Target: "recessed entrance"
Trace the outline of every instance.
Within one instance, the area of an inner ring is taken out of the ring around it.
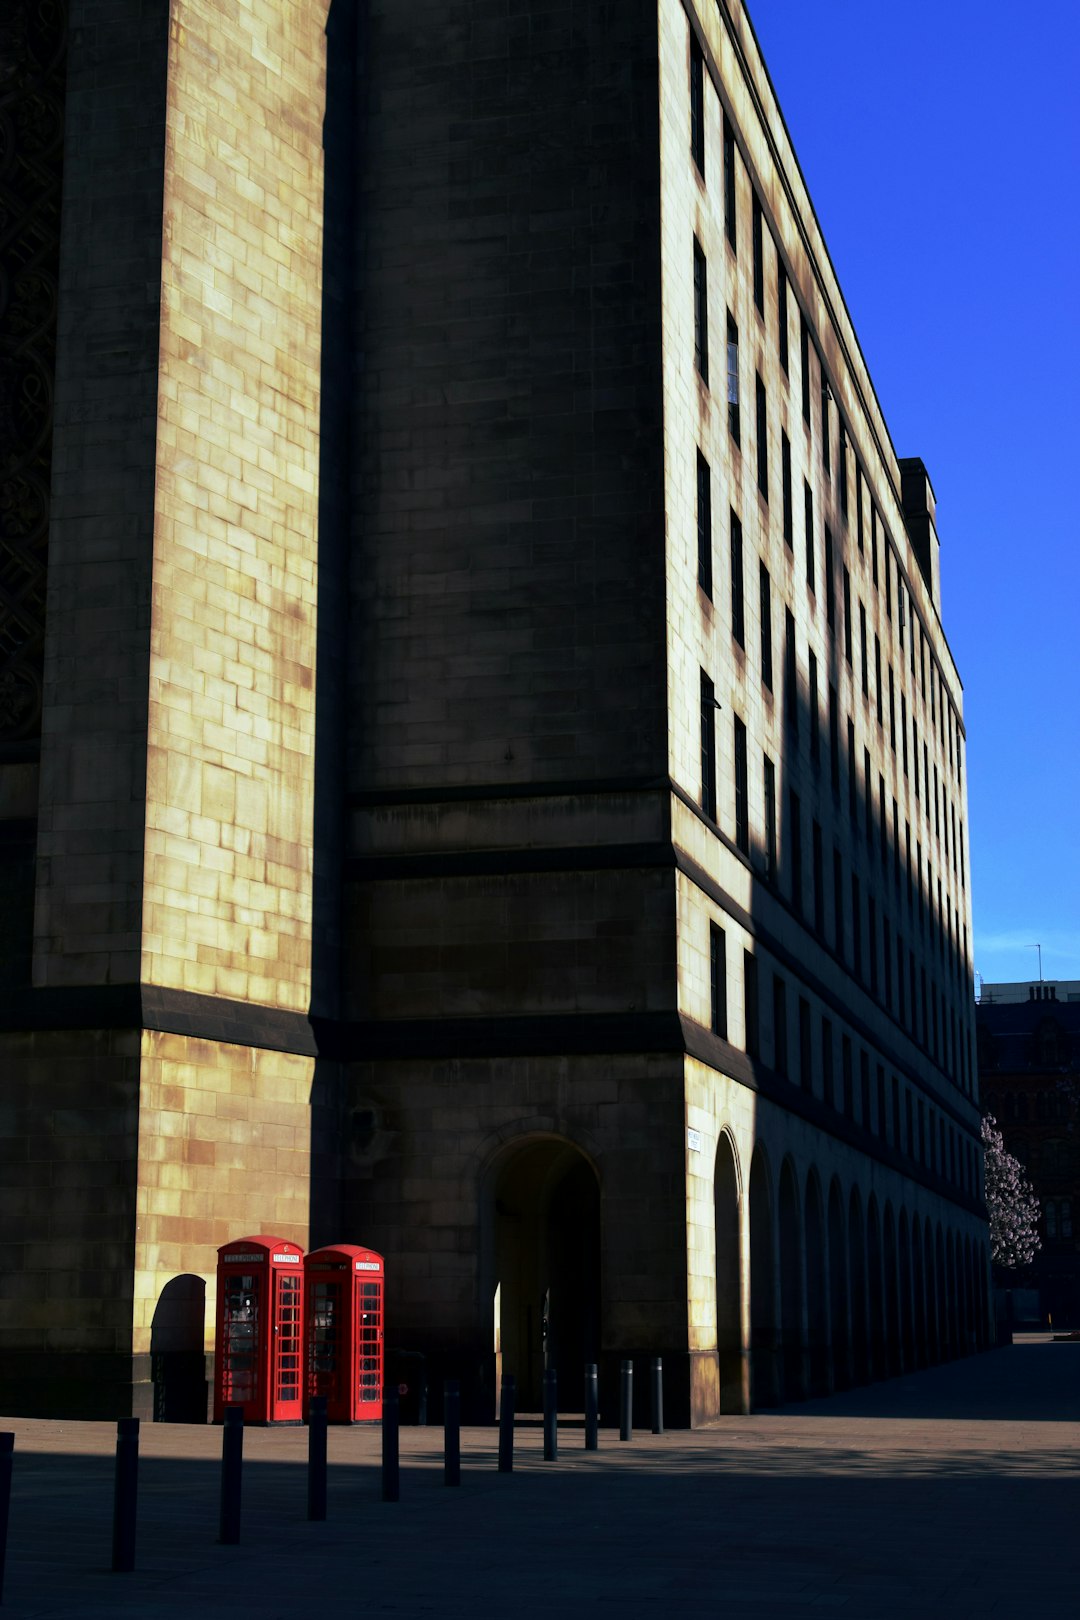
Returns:
[[[597,1177],[590,1163],[577,1148],[562,1139],[533,1140],[513,1151],[499,1164],[493,1180],[494,1232],[493,1334],[497,1376],[512,1372],[516,1378],[518,1410],[538,1410],[542,1404],[543,1372],[548,1365],[559,1370],[561,1387],[567,1392],[580,1390],[583,1365],[600,1360],[600,1198]]]

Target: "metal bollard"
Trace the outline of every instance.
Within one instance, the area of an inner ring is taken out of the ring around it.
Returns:
[[[308,1422],[309,1426],[307,1516],[309,1521],[321,1522],[327,1519],[327,1396],[313,1396],[310,1401]]]
[[[397,1502],[400,1498],[399,1432],[399,1405],[397,1393],[384,1394],[382,1425],[382,1501],[387,1502]]]
[[[664,1434],[662,1366],[662,1358],[657,1357],[652,1359],[651,1368],[651,1386],[652,1430],[653,1434]]]
[[[222,1464],[219,1527],[219,1542],[224,1545],[237,1545],[240,1541],[244,1419],[242,1406],[230,1405],[225,1408],[223,1418]]]
[[[513,1473],[514,1429],[516,1382],[513,1374],[504,1374],[502,1378],[499,1422],[498,1473]]]
[[[557,1371],[553,1367],[544,1371],[543,1396],[543,1456],[545,1461],[556,1461],[558,1456],[557,1410]]]
[[[444,1385],[444,1485],[449,1486],[459,1486],[461,1482],[460,1437],[460,1387],[458,1382],[447,1380]]]
[[[113,1572],[132,1572],[135,1567],[135,1550],[139,1437],[139,1418],[119,1418],[117,1425],[114,1483],[114,1508],[111,1567]]]
[[[631,1441],[633,1434],[633,1360],[622,1360],[620,1370],[620,1441]]]
[[[587,1364],[585,1371],[585,1450],[590,1451],[598,1451],[598,1370],[596,1364]]]
[[[0,1602],[2,1602],[11,1491],[13,1468],[14,1432],[2,1432],[0,1436]]]

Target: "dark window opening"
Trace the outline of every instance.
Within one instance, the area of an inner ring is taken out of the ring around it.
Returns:
[[[755,389],[756,417],[756,453],[758,490],[768,503],[768,454],[766,389],[760,374],[756,374]]]
[[[759,313],[764,314],[764,263],[762,207],[755,191],[752,208],[753,270],[754,301]]]
[[[734,720],[734,772],[736,845],[745,854],[749,853],[748,788],[747,769],[747,734],[745,724],[736,716]]]
[[[691,33],[690,46],[690,103],[691,125],[691,154],[697,170],[704,180],[705,172],[704,67],[703,54],[695,36]]]
[[[806,552],[805,563],[807,584],[812,593],[815,589],[815,570],[813,505],[812,492],[809,483],[804,480],[804,515]]]
[[[705,814],[715,821],[717,816],[715,726],[716,705],[714,684],[702,670],[700,674],[701,787],[701,803]]]
[[[736,216],[735,142],[733,129],[725,113],[723,119],[723,166],[725,230],[728,242],[734,251],[737,247]]]
[[[697,537],[698,559],[698,584],[711,599],[713,578],[712,569],[711,471],[708,463],[699,451],[697,455]]]
[[[744,588],[743,579],[743,543],[741,522],[733,510],[730,515],[731,593],[732,636],[741,648],[745,648]]]
[[[736,445],[741,445],[740,401],[739,382],[739,339],[737,326],[729,311],[727,318],[727,394],[729,431]]]
[[[771,618],[771,583],[768,571],[763,562],[759,566],[761,638],[761,665],[763,685],[771,692],[773,688],[773,664]]]
[[[723,929],[714,923],[710,923],[710,981],[711,1025],[712,1031],[726,1039],[728,1030],[727,1023],[726,940]]]

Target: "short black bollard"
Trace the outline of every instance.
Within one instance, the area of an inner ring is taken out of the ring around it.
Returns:
[[[327,1519],[327,1396],[312,1396],[310,1400],[309,1418],[307,1516],[309,1521],[321,1522]]]
[[[633,1360],[622,1360],[620,1372],[620,1441],[631,1441],[633,1434]]]
[[[0,1433],[0,1603],[2,1600],[13,1468],[14,1432]]]
[[[224,1545],[237,1545],[240,1541],[244,1419],[242,1406],[230,1405],[225,1408],[223,1418],[222,1467],[219,1527],[219,1542]]]
[[[557,1371],[553,1367],[544,1371],[543,1394],[543,1456],[545,1461],[556,1461],[558,1456],[557,1383]]]
[[[460,1439],[460,1387],[458,1381],[446,1381],[444,1387],[444,1485],[449,1486],[459,1486],[461,1482]]]
[[[502,1378],[499,1423],[498,1468],[499,1473],[513,1473],[514,1430],[516,1383],[514,1374],[504,1374]]]
[[[384,1394],[382,1425],[382,1501],[387,1502],[398,1502],[400,1498],[399,1429],[399,1401],[396,1393]]]
[[[111,1568],[115,1572],[132,1572],[135,1567],[135,1556],[139,1431],[139,1419],[130,1417],[118,1419],[114,1479],[114,1509]]]
[[[651,1368],[651,1384],[652,1430],[653,1434],[663,1434],[664,1430],[663,1403],[662,1358],[657,1357],[652,1359]]]
[[[598,1399],[598,1370],[596,1364],[587,1364],[585,1371],[585,1449],[589,1451],[598,1451],[599,1406]]]

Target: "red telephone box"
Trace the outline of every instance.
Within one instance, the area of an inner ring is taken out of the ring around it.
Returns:
[[[352,1245],[336,1245],[311,1252],[305,1260],[307,1368],[305,1411],[311,1396],[326,1395],[328,1420],[339,1424],[382,1420],[384,1271],[383,1257],[366,1248]]]
[[[293,1423],[302,1421],[303,1250],[297,1244],[266,1235],[240,1238],[219,1248],[216,1335],[214,1421],[221,1422],[226,1405],[242,1405],[246,1424]]]

